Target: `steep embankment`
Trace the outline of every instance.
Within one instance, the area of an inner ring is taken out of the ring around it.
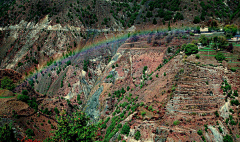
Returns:
[[[34,106],[28,107],[25,103],[21,104],[24,108],[18,108],[14,117],[19,116],[21,118],[13,118],[18,123],[14,124],[21,128],[19,131],[24,132],[29,128],[33,129],[36,138],[42,140],[51,135],[49,131],[55,129],[57,125],[55,115],[71,115],[74,110],[80,110],[86,112],[93,122],[102,121],[100,132],[102,137],[100,140],[107,141],[115,141],[118,139],[134,141],[139,138],[135,135],[140,133],[140,141],[174,141],[178,140],[187,141],[199,141],[199,139],[210,141],[222,141],[225,136],[232,133],[231,137],[236,141],[240,140],[237,135],[239,131],[238,124],[239,116],[237,99],[239,100],[237,93],[240,85],[239,78],[240,76],[239,71],[233,72],[227,68],[230,63],[225,61],[221,63],[216,61],[214,57],[203,56],[205,51],[199,51],[200,57],[198,60],[195,55],[186,56],[182,49],[182,45],[199,38],[199,35],[193,35],[180,31],[174,31],[170,32],[152,32],[139,35],[135,34],[128,39],[123,38],[116,41],[112,41],[79,53],[67,55],[61,60],[54,62],[37,73],[32,75],[24,82],[17,87],[14,91],[20,93],[25,89],[28,90],[32,103],[38,103],[36,112],[33,110]],[[16,98],[7,98],[3,102],[17,103]],[[130,135],[125,135],[125,126],[129,126]],[[233,52],[237,51],[239,46],[235,46]],[[8,118],[12,114],[8,112]],[[228,52],[227,54],[236,54]]]

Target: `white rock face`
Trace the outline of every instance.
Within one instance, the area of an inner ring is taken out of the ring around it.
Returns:
[[[212,126],[208,126],[208,127],[211,131],[214,137],[214,141],[217,142],[222,142],[223,141],[223,137],[222,136],[218,130]]]
[[[133,32],[137,29],[136,28],[133,24],[133,26],[126,30],[129,32]]]
[[[229,113],[230,105],[230,101],[227,102],[220,108],[219,113],[220,111],[220,116],[224,118],[225,119],[227,119],[229,117],[230,111]]]

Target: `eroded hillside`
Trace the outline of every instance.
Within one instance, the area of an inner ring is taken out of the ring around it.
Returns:
[[[228,60],[219,63],[214,57],[206,53],[206,49],[200,49],[198,52],[199,58],[194,54],[187,56],[184,50],[184,45],[199,37],[199,35],[191,36],[184,32],[176,31],[174,32],[154,32],[138,35],[136,34],[128,39],[123,39],[116,41],[110,42],[84,52],[76,53],[59,61],[53,63],[36,74],[31,75],[25,82],[19,84],[13,91],[15,95],[2,90],[3,97],[1,113],[5,113],[5,118],[10,117],[14,120],[18,131],[19,137],[24,136],[24,132],[29,128],[33,130],[35,134],[34,138],[42,140],[52,135],[49,131],[57,128],[57,123],[55,115],[61,115],[65,113],[70,116],[75,110],[84,111],[91,118],[92,122],[102,122],[98,133],[100,134],[97,139],[103,141],[115,141],[119,140],[138,141],[174,141],[178,140],[187,141],[223,141],[227,135],[232,137],[234,141],[239,141],[239,132],[238,89],[240,84],[239,63],[238,59],[234,64]],[[17,99],[18,94],[24,94],[22,90],[28,90],[28,95],[32,104],[29,105],[22,100]],[[234,57],[239,54],[239,46],[234,46],[233,53],[225,51],[220,51],[230,57]],[[130,126],[130,131],[128,135],[122,132],[125,125]],[[212,55],[217,51],[210,51]],[[231,70],[234,66],[237,70]]]
[[[75,119],[75,112],[85,113],[89,119],[87,126],[97,126],[95,135],[94,131],[90,141],[154,141],[159,142],[172,141],[216,141],[223,142],[240,141],[239,105],[240,71],[240,46],[237,35],[234,40],[229,40],[239,32],[239,14],[240,5],[238,0],[230,0],[226,1],[218,0],[209,1],[183,0],[118,0],[114,1],[108,0],[67,0],[52,1],[48,0],[1,0],[0,5],[0,117],[0,131],[4,125],[13,122],[12,137],[34,139],[42,141],[55,135],[57,130],[61,130],[61,126],[69,125],[73,131],[68,130],[71,136],[77,133],[73,121],[65,122],[71,118]],[[63,130],[60,136],[64,137],[66,133]]]

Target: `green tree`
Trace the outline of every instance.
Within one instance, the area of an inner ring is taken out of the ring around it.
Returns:
[[[197,16],[195,16],[193,22],[195,24],[196,24],[200,22],[200,18]]]
[[[19,95],[18,94],[17,99],[27,103],[30,98],[28,97],[30,96],[24,95]]]
[[[177,120],[173,122],[173,126],[174,124],[175,126],[180,124],[180,122],[181,121]]]
[[[201,35],[199,39],[199,42],[202,43],[203,47],[204,46],[208,45],[208,39],[205,35]]]
[[[96,136],[96,132],[98,128],[98,125],[90,124],[89,123],[89,119],[85,114],[85,113],[77,111],[79,112],[73,112],[72,116],[66,115],[68,116],[61,116],[57,117],[58,125],[58,129],[54,132],[54,136],[52,138],[53,141],[63,141],[67,142],[74,141],[83,141],[87,142],[94,141],[94,139]]]
[[[23,90],[22,93],[24,95],[28,95],[28,91],[27,90]]]
[[[1,88],[5,89],[12,90],[15,88],[15,85],[14,85],[12,80],[8,77],[3,77],[3,79],[1,79]]]
[[[17,142],[17,139],[15,137],[11,124],[10,125],[6,124],[2,127],[0,127],[0,141],[3,142]]]
[[[124,134],[128,135],[130,131],[130,128],[128,124],[126,122],[123,126],[122,130],[121,131],[122,134]]]
[[[153,24],[156,25],[157,23],[156,18],[153,19]]]
[[[174,20],[184,20],[184,18],[182,14],[178,12],[177,13],[174,17]]]
[[[233,139],[230,135],[226,134],[228,135],[224,136],[223,141],[224,142],[233,142]]]
[[[233,25],[226,25],[224,28],[225,33],[228,34],[232,34],[234,36],[237,32],[237,26]]]
[[[25,132],[28,137],[34,136],[35,135],[32,129],[27,129],[26,132]]]
[[[54,110],[56,114],[59,114],[60,113],[57,107],[55,107]]]
[[[170,21],[169,20],[168,27],[168,31],[171,31]]]
[[[198,48],[195,44],[191,43],[189,43],[185,48],[185,54],[188,55],[194,54],[198,53]]]

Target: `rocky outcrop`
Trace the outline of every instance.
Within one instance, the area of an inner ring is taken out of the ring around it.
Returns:
[[[214,137],[214,141],[221,142],[223,141],[223,136],[222,136],[220,132],[219,134],[219,131],[215,128],[212,126],[208,126],[208,127],[211,131]]]
[[[96,122],[98,121],[100,115],[100,111],[98,107],[99,107],[99,97],[101,94],[103,90],[103,86],[100,86],[97,90],[90,98],[87,102],[85,107],[85,111],[88,116],[90,116],[90,118]]]

